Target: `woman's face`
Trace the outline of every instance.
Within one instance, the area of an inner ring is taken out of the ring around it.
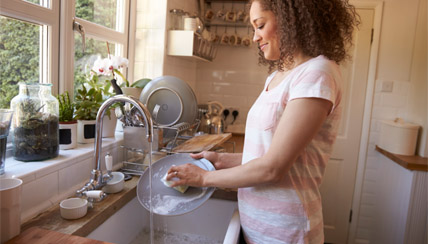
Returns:
[[[250,11],[250,17],[251,23],[255,31],[254,34],[253,41],[257,43],[259,48],[264,54],[265,59],[270,60],[279,60],[280,54],[279,43],[277,33],[277,24],[275,16],[272,11],[264,11],[259,1],[254,1],[251,6]]]

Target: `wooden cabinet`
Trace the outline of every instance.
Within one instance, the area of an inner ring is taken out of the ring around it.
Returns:
[[[235,152],[236,153],[241,153],[243,152],[244,138],[244,134],[232,134],[232,137],[226,142],[221,145],[221,151],[231,153]]]

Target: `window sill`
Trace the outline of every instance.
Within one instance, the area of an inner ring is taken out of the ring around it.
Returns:
[[[90,143],[86,144],[78,144],[77,148],[66,150],[60,150],[58,156],[54,158],[42,161],[36,161],[24,162],[16,160],[12,157],[8,157],[6,160],[5,169],[5,174],[0,177],[3,178],[20,178],[26,183],[46,174],[68,167],[73,164],[93,156],[94,150],[94,143]],[[110,149],[122,144],[123,140],[123,133],[116,133],[114,138],[103,138],[102,145],[102,151],[106,152]]]

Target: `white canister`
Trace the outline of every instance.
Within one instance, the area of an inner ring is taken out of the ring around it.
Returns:
[[[398,118],[390,122],[389,120],[382,121],[380,139],[378,146],[383,149],[389,152],[400,155],[410,156],[415,155],[416,146],[418,133],[419,125],[405,122],[403,119]]]
[[[21,223],[21,210],[22,186],[23,180],[16,178],[2,178],[0,181],[0,243],[3,243],[7,241],[20,233]]]
[[[185,17],[184,20],[184,30],[187,30],[196,32],[197,30],[197,19],[194,17]]]

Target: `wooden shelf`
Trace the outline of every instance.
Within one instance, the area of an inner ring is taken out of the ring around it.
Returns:
[[[168,44],[167,55],[188,58],[210,62],[214,59],[216,51],[216,45],[210,42],[203,40],[199,35],[192,31],[180,30],[170,30],[168,33]]]
[[[206,3],[218,2],[231,3],[246,3],[249,1],[247,0],[205,0]]]
[[[384,155],[388,158],[405,168],[409,170],[424,171],[428,171],[428,158],[421,157],[416,155],[414,156],[405,156],[392,153],[385,150],[381,148],[376,145],[376,151],[377,151]]]

